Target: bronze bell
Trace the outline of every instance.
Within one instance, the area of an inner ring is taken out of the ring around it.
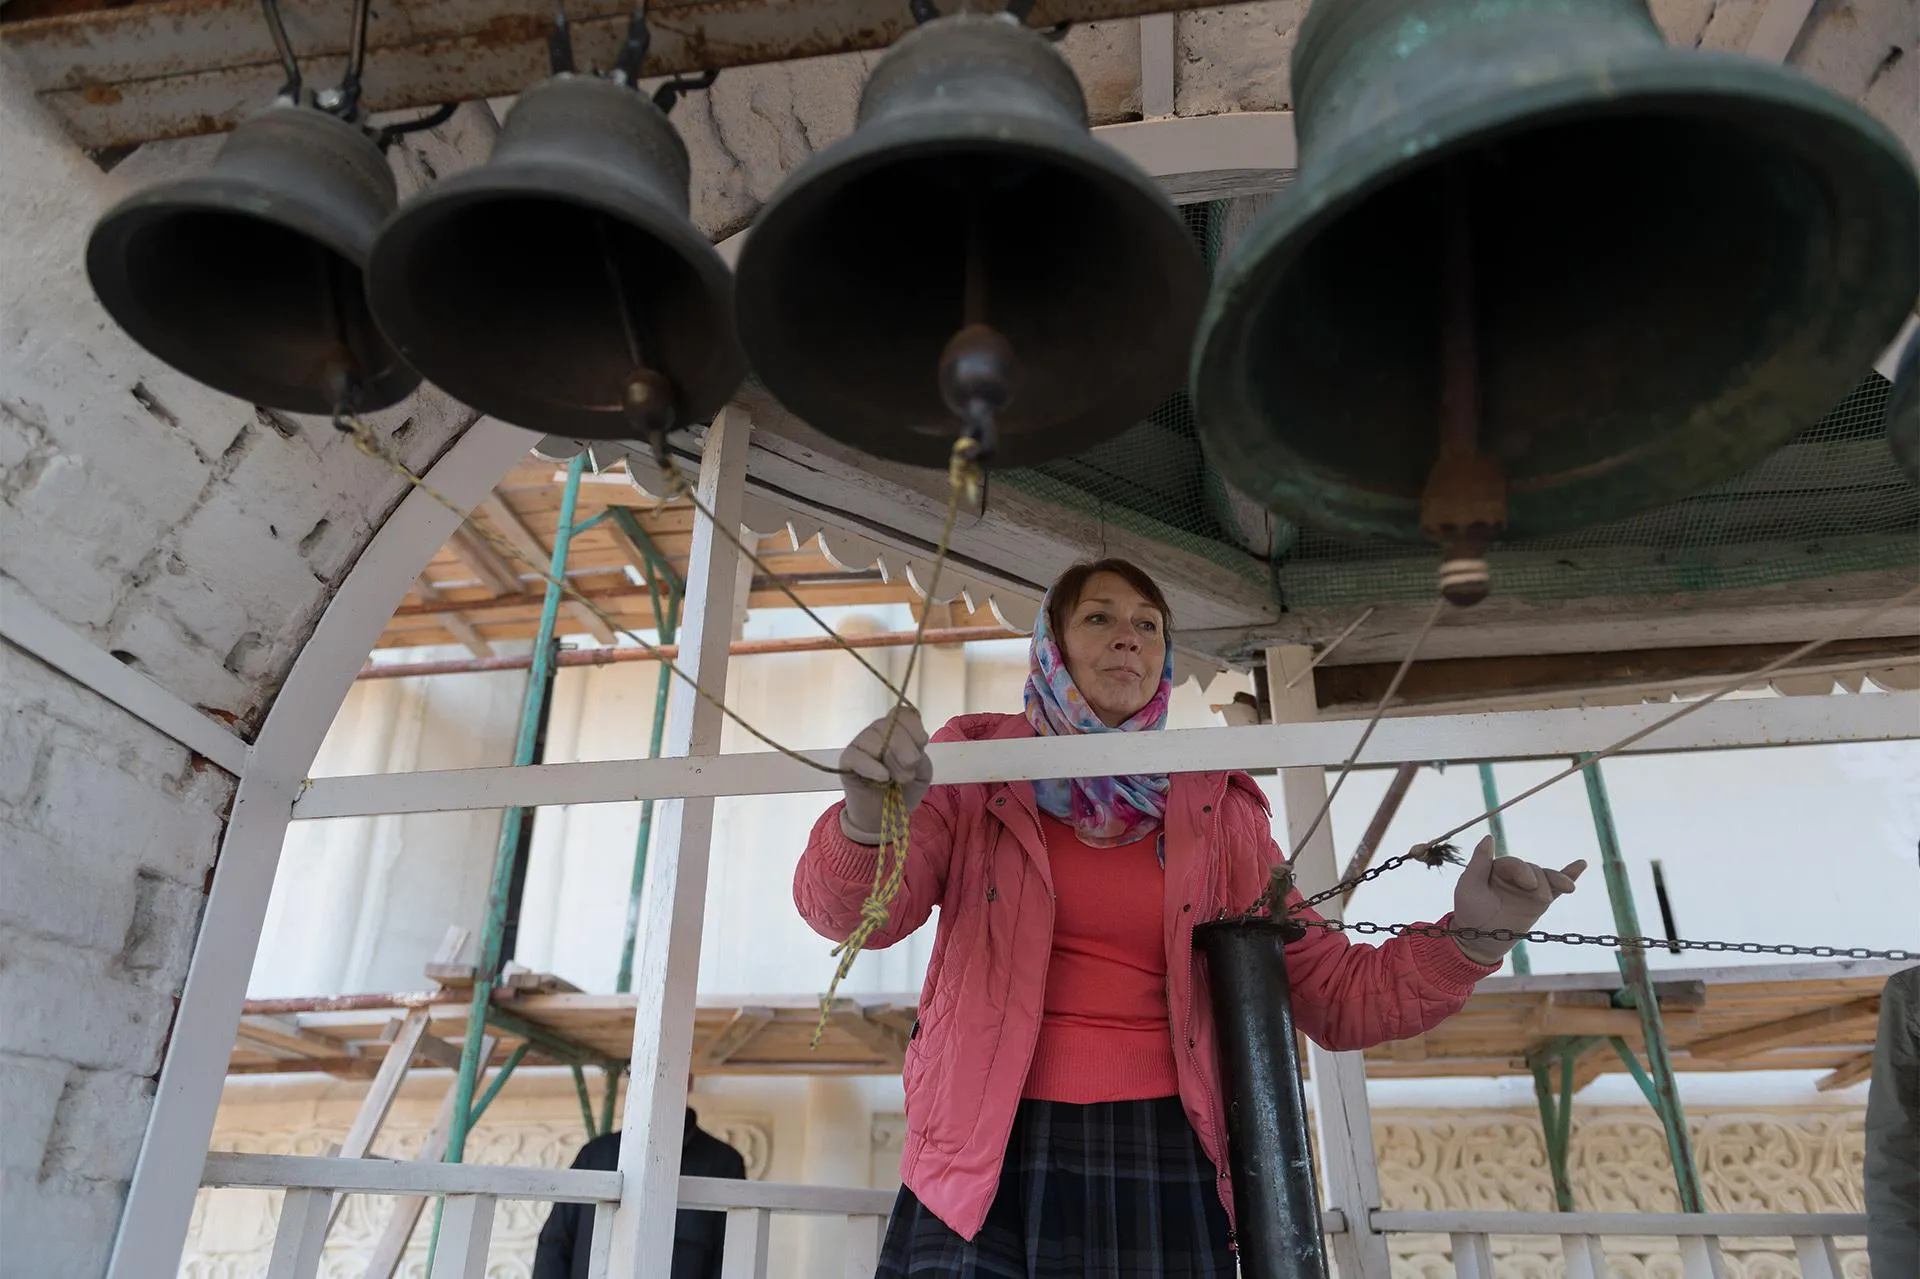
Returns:
[[[1172,202],[1141,170],[1090,135],[1083,93],[1070,67],[1045,39],[1006,16],[964,15],[930,20],[901,39],[881,60],[863,90],[855,133],[803,164],[759,213],[737,263],[741,337],[757,377],[788,409],[822,432],[880,458],[943,467],[962,430],[985,436],[986,456],[1005,466],[1029,465],[1086,448],[1139,422],[1178,386],[1205,287],[1205,269]]]
[[[1468,571],[1488,541],[1559,534],[1681,498],[1748,468],[1832,409],[1893,335],[1920,286],[1920,184],[1900,140],[1863,111],[1800,75],[1753,59],[1667,47],[1642,0],[1318,0],[1302,25],[1292,61],[1301,177],[1277,198],[1220,272],[1196,349],[1190,390],[1213,465],[1278,514],[1347,536],[1438,540]]]
[[[1910,334],[1897,360],[1891,392],[1886,403],[1886,436],[1895,461],[1911,483],[1920,486],[1920,326]]]
[[[578,439],[630,439],[711,419],[737,388],[746,373],[733,328],[732,282],[724,261],[688,218],[690,157],[661,107],[632,88],[611,79],[561,73],[524,92],[512,107],[487,164],[439,182],[403,207],[380,233],[367,274],[373,309],[384,331],[429,380],[471,407],[526,429]]]
[[[362,273],[377,230],[396,205],[395,181],[381,150],[360,127],[320,110],[283,102],[247,119],[227,138],[208,172],[141,190],[112,208],[95,227],[87,251],[88,276],[105,309],[136,342],[181,372],[221,392],[282,411],[317,414],[385,408],[408,395],[420,382],[376,328],[367,305]]]

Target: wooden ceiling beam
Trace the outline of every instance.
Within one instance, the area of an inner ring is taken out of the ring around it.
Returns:
[[[461,612],[455,611],[436,617],[436,623],[452,638],[467,648],[474,657],[485,658],[495,655],[492,646]],[[444,601],[445,597],[424,573],[416,581],[414,589],[424,602],[431,604]]]
[[[522,589],[518,574],[511,564],[468,527],[464,524],[449,537],[447,545],[454,555],[474,573],[477,579],[497,595],[518,595]]]
[[[1815,1086],[1819,1092],[1835,1091],[1867,1079],[1871,1076],[1874,1053],[1866,1052],[1853,1057],[1828,1074],[1816,1081]]]
[[[698,1071],[711,1071],[722,1067],[768,1025],[775,1019],[774,1010],[763,1006],[747,1006],[738,1010],[721,1033],[695,1054],[694,1069]]]
[[[483,499],[478,509],[484,513],[496,532],[522,555],[527,563],[543,574],[551,570],[552,551],[517,514],[497,490]],[[617,642],[616,632],[596,614],[593,607],[576,599],[566,599],[563,606],[566,613],[580,623],[586,631],[602,644],[612,645]]]
[[[1849,1033],[1877,1022],[1880,1001],[1877,995],[1841,1004],[1818,1009],[1696,1041],[1686,1048],[1691,1057],[1722,1057],[1745,1056],[1784,1047],[1831,1040],[1838,1034]]]

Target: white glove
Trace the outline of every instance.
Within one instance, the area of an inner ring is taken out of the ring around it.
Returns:
[[[876,720],[855,737],[839,758],[845,796],[840,822],[843,833],[854,842],[875,846],[882,844],[882,807],[887,783],[900,784],[905,809],[910,813],[923,798],[933,780],[932,764],[925,751],[927,736],[917,711],[903,706],[887,741],[888,716]]]
[[[1575,890],[1575,882],[1588,865],[1582,858],[1556,872],[1514,857],[1494,858],[1494,841],[1490,837],[1481,839],[1457,883],[1452,925],[1486,931],[1505,929],[1519,935],[1531,929],[1556,898]],[[1454,938],[1461,951],[1470,959],[1483,964],[1498,964],[1520,939],[1518,935],[1509,941],[1488,937]]]

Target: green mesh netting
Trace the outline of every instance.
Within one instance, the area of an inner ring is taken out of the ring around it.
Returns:
[[[1787,446],[1734,480],[1640,515],[1562,536],[1497,546],[1488,555],[1500,594],[1540,599],[1736,589],[1852,572],[1920,566],[1920,494],[1894,466],[1883,435],[1888,381],[1871,372],[1839,406]],[[1079,455],[1040,466],[995,474],[996,481],[1096,516],[1101,522],[1271,582],[1278,599],[1289,608],[1431,598],[1437,564],[1432,548],[1340,538],[1237,504],[1203,453],[1190,401],[1182,390],[1129,432]],[[1223,204],[1186,206],[1186,221],[1211,266],[1217,259]]]

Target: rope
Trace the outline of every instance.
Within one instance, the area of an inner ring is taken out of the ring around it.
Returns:
[[[670,456],[661,457],[671,497],[685,496],[710,525],[761,572],[779,583],[785,595],[817,623],[840,651],[851,655],[896,697],[883,736],[883,753],[908,702],[907,692],[927,630],[931,602],[948,554],[962,496],[976,500],[982,479],[976,439],[964,435],[955,441],[950,460],[948,501],[926,593],[930,606],[922,609],[901,681],[897,687],[842,638],[734,533],[695,496],[684,472]],[[611,631],[628,637],[694,690],[696,694],[766,746],[813,769],[846,778],[858,775],[817,761],[774,740],[740,716],[651,643],[623,625],[569,583],[537,563],[501,535],[469,519],[465,510],[420,477],[376,437],[370,426],[355,415],[339,413],[334,425],[351,436],[358,451],[384,464],[457,517],[499,555],[528,566],[542,581],[586,608]],[[900,785],[889,782],[882,803],[882,843],[877,855],[874,881],[854,931],[830,953],[840,960],[822,1003],[811,1045],[817,1048],[836,989],[871,936],[885,925],[903,884],[911,837],[910,818]]]
[[[859,925],[831,954],[840,960],[832,980],[822,998],[820,1014],[809,1047],[816,1048],[827,1024],[835,992],[870,937],[887,923],[891,906],[903,886],[910,845],[910,821],[899,784],[888,784],[882,804],[882,836],[872,888],[862,907]],[[947,554],[963,493],[971,502],[978,491],[980,472],[977,462],[978,441],[965,434],[955,441],[949,464],[949,496],[931,576],[926,591],[928,606],[923,607],[901,682],[882,737],[881,752],[884,756],[902,711],[908,706],[907,693],[932,609],[931,605]]]
[[[827,634],[838,638],[831,625],[800,597],[783,575],[774,571],[730,529],[715,518],[712,511],[697,497],[691,482],[672,455],[661,449],[654,458],[666,481],[665,499],[684,498],[739,552],[747,557],[753,565],[769,578],[787,599]],[[891,693],[904,697],[903,693],[882,672],[855,649],[843,644],[840,649],[855,659]]]
[[[1290,690],[1309,675],[1328,658],[1371,617],[1376,610],[1376,606],[1369,606],[1360,615],[1314,656],[1306,666],[1289,678],[1284,686],[1285,690]]]
[[[772,739],[736,713],[684,671],[658,647],[618,621],[572,585],[536,563],[504,537],[467,518],[468,513],[411,470],[379,441],[365,422],[350,414],[339,414],[335,425],[350,435],[361,453],[388,464],[397,474],[458,517],[493,550],[532,569],[541,580],[591,612],[604,625],[617,634],[626,636],[665,666],[675,676],[690,686],[701,699],[712,705],[757,740],[776,751],[811,768],[838,776],[848,776],[842,769],[819,762]]]
[[[1825,635],[1807,642],[1751,673],[1736,676],[1718,686],[1699,700],[1687,703],[1673,713],[1574,763],[1557,774],[1429,841],[1433,845],[1441,844],[1512,807],[1516,804],[1594,765],[1741,688],[1759,681],[1904,604],[1920,600],[1920,587],[1916,587],[1849,620]]]
[[[1714,687],[1707,695],[1575,762],[1549,778],[1402,854],[1296,904],[1288,910],[1290,914],[1336,896],[1349,895],[1357,886],[1411,861],[1430,866],[1459,859],[1449,841],[1484,821],[1618,753],[1741,688],[1760,681],[1901,606],[1920,601],[1920,587],[1915,587],[1846,621],[1823,636],[1807,642],[1750,673],[1739,674]],[[1264,906],[1278,914],[1279,900],[1271,900],[1271,889],[1243,917],[1250,917]],[[1391,696],[1407,666],[1403,664],[1381,705]]]

